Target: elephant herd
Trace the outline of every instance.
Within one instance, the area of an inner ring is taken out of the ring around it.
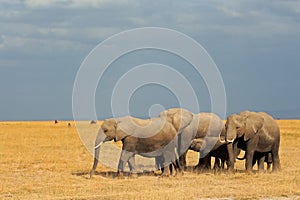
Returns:
[[[119,161],[117,174],[122,175],[125,165],[128,164],[131,175],[137,174],[135,163],[135,155],[155,158],[156,167],[162,171],[161,176],[168,176],[172,174],[181,173],[186,169],[186,154],[189,149],[199,152],[199,161],[195,168],[201,171],[211,169],[211,157],[215,157],[214,169],[224,169],[226,164],[228,172],[233,172],[236,159],[245,159],[245,167],[247,173],[251,173],[254,164],[258,163],[258,172],[264,171],[264,162],[268,163],[268,169],[272,166],[273,173],[280,170],[279,150],[280,140],[280,130],[275,120],[269,114],[262,112],[256,112],[244,111],[238,114],[229,115],[225,123],[216,114],[210,113],[202,113],[195,114],[183,108],[171,108],[160,113],[158,117],[149,119],[140,119],[129,116],[118,118],[107,119],[103,122],[96,138],[95,145],[94,163],[90,174],[91,178],[94,173],[97,166],[101,145],[108,141],[122,141],[122,150]],[[245,151],[245,156],[242,158],[237,158],[241,150]]]

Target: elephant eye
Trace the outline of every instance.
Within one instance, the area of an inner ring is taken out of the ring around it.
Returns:
[[[106,129],[103,130],[105,134],[107,132],[109,131]]]

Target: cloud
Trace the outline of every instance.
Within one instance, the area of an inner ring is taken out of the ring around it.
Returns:
[[[5,46],[5,36],[1,35],[0,36],[0,49],[4,48]]]
[[[52,7],[57,7],[76,8],[88,8],[86,7],[95,8],[100,8],[109,5],[121,5],[128,4],[134,1],[130,0],[83,0],[36,0],[25,0],[25,5],[29,7],[35,8]]]

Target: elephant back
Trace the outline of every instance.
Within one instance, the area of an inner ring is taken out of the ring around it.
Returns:
[[[203,138],[207,136],[210,137],[218,137],[223,134],[224,136],[225,134],[225,127],[223,122],[224,121],[220,119],[220,117],[213,113],[202,112],[198,114],[198,129],[195,138]]]
[[[159,117],[164,119],[172,124],[178,133],[181,133],[183,130],[184,129],[190,125],[193,120],[194,114],[186,109],[180,108],[171,108],[160,113]]]

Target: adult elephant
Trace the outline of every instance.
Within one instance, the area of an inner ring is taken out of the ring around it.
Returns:
[[[121,175],[124,169],[124,166],[128,163],[131,173],[135,174],[136,172],[134,155],[138,154],[147,157],[163,157],[163,166],[168,166],[177,159],[175,149],[177,143],[178,145],[177,133],[173,125],[160,118],[154,118],[146,120],[136,118],[127,116],[127,117],[112,119],[108,119],[104,121],[99,130],[95,143],[94,163],[90,174],[91,178],[97,166],[100,149],[100,147],[104,142],[114,140],[115,142],[122,141],[122,150],[118,166],[118,174]],[[166,167],[162,175],[169,175],[170,173],[169,168]]]
[[[202,112],[198,114],[194,114],[189,111],[185,109],[179,108],[172,108],[167,110],[160,113],[159,117],[166,117],[169,122],[173,124],[178,133],[178,142],[179,140],[178,149],[178,153],[180,156],[180,165],[185,168],[186,166],[186,154],[190,146],[193,139],[198,138],[203,139],[203,143],[202,147],[200,151],[199,162],[196,166],[200,168],[207,168],[207,162],[205,162],[205,156],[209,154],[210,150],[214,148],[217,148],[216,144],[220,146],[222,138],[225,138],[225,129],[223,121],[215,114]],[[182,126],[179,122],[186,125],[183,119],[193,120],[186,126]],[[177,120],[181,118],[183,120]],[[221,140],[218,139],[221,137]]]
[[[173,108],[160,112],[159,117],[167,121],[173,125],[177,133],[178,139],[177,152],[179,156],[179,162],[181,167],[185,167],[182,155],[186,152],[195,136],[196,132],[196,127],[195,123],[197,123],[196,119],[194,114],[188,110],[183,108]],[[160,165],[158,162],[158,166]]]
[[[271,116],[266,113],[262,112],[256,112],[244,111],[239,114],[233,114],[227,118],[226,127],[226,141],[228,142],[229,164],[229,170],[233,171],[235,158],[234,153],[234,146],[237,146],[242,149],[246,151],[246,172],[251,173],[254,153],[257,152],[263,153],[270,152],[272,156],[273,167],[272,171],[275,172],[280,169],[279,148],[280,142],[280,131],[278,126],[275,120]],[[261,155],[260,159],[260,163],[264,162],[265,157]],[[259,169],[260,172],[260,166]]]

